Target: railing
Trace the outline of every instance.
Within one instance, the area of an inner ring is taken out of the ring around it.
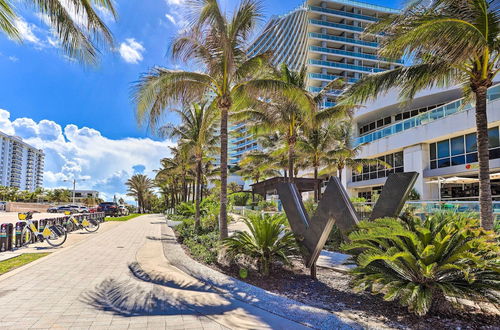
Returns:
[[[309,10],[315,11],[332,14],[337,15],[350,17],[355,18],[376,22],[378,21],[378,18],[370,16],[351,13],[339,10],[324,8],[316,6],[309,6]]]
[[[373,60],[377,61],[381,61],[398,63],[403,64],[403,60],[394,60],[373,55],[356,52],[347,51],[329,48],[317,46],[310,46],[309,49],[313,51],[328,53],[332,54],[341,55],[356,57]]]
[[[372,72],[380,72],[384,71],[383,69],[373,68],[361,66],[351,65],[349,64],[339,63],[328,61],[324,61],[320,60],[310,59],[309,64],[325,66],[333,67],[338,68],[342,68],[355,70],[374,73]]]
[[[366,135],[355,138],[353,142],[354,146],[378,140],[418,126],[421,126],[459,112],[463,112],[473,108],[471,104],[463,105],[463,98],[446,104],[411,118],[377,130]],[[487,95],[489,102],[500,98],[500,84],[489,89]]]
[[[327,34],[318,33],[314,32],[309,32],[309,36],[313,38],[325,39],[328,40],[344,42],[348,43],[377,48],[380,46],[377,42],[372,42],[355,39],[343,37],[329,35]]]
[[[314,93],[318,93],[322,91],[323,89],[322,87],[310,86],[306,88],[309,89],[307,90]],[[332,95],[337,96],[341,94],[342,94],[343,90],[337,90],[333,89],[329,91],[325,94],[329,94]]]
[[[324,26],[336,28],[345,29],[358,32],[363,32],[365,28],[344,24],[336,23],[325,21],[314,19],[309,19],[309,23]]]
[[[313,79],[322,79],[332,81],[330,80],[339,79],[345,79],[345,78],[341,76],[325,74],[315,73],[309,73],[308,76]],[[349,78],[348,77],[347,82],[352,83],[354,83],[358,81],[360,79],[356,78]]]

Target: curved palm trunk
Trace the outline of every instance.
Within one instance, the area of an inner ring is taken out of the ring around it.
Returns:
[[[201,227],[200,216],[200,211],[201,193],[200,195],[201,183],[202,161],[198,159],[197,163],[196,174],[196,179],[195,192],[196,196],[195,209],[196,207],[195,214],[195,229],[199,229]]]
[[[481,223],[482,227],[487,230],[493,230],[494,224],[492,206],[492,200],[490,180],[489,159],[489,149],[487,119],[487,86],[482,86],[477,88],[475,92],[476,98],[476,115],[477,137],[477,142],[479,165],[479,198]]]
[[[227,171],[228,167],[227,163],[228,159],[228,116],[229,106],[223,106],[220,108],[221,112],[220,139],[220,162],[221,176],[220,207],[219,222],[220,238],[224,239],[228,237],[227,217]]]

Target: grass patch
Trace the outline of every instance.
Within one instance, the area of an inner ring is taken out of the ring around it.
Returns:
[[[105,221],[127,221],[131,219],[135,218],[141,215],[142,214],[128,214],[130,215],[119,217],[107,217],[106,216]]]
[[[16,257],[2,261],[0,261],[0,275],[1,275],[16,268],[18,268],[24,265],[34,261],[45,256],[49,255],[51,253],[27,253]]]

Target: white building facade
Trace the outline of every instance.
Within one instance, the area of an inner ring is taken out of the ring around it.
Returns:
[[[23,190],[33,191],[43,185],[44,161],[45,156],[43,150],[37,149],[24,142],[19,137],[13,136],[0,132],[0,138],[1,142],[0,151],[0,185],[4,186],[13,187]]]
[[[479,186],[477,182],[478,172],[475,114],[474,106],[462,103],[460,88],[426,90],[418,93],[410,104],[403,104],[398,101],[398,91],[394,90],[361,108],[356,111],[354,121],[356,135],[353,140],[354,146],[362,146],[359,158],[377,158],[391,165],[390,170],[379,166],[365,166],[360,174],[346,168],[343,173],[343,182],[352,196],[363,197],[370,199],[373,194],[379,192],[390,173],[415,171],[420,174],[414,189],[420,194],[420,200],[476,200],[479,193]],[[492,175],[492,193],[495,200],[500,200],[500,175],[495,174],[500,171],[500,83],[489,89],[487,106],[490,150],[490,167]]]

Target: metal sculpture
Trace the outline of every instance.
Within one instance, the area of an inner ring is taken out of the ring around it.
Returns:
[[[277,187],[278,194],[291,227],[300,248],[306,267],[311,268],[311,274],[315,277],[315,264],[335,223],[342,234],[346,235],[358,223],[359,219],[346,191],[337,177],[332,177],[329,182],[314,215],[310,218],[304,207],[301,196],[296,186],[292,183],[280,183]],[[370,219],[386,217],[394,217],[399,215],[410,192],[413,187],[418,176],[416,172],[390,174],[386,181],[381,194],[371,213]]]

